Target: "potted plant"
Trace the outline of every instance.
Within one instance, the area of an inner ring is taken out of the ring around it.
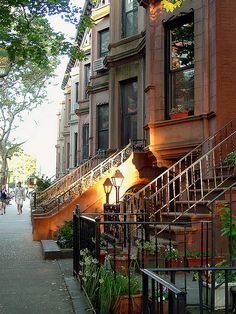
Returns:
[[[159,260],[159,258],[158,254],[160,253],[160,249],[161,245],[158,243],[157,243],[150,241],[146,241],[138,240],[135,242],[137,249],[137,255],[139,263],[140,263],[146,267],[155,267],[156,265],[156,261],[157,255]]]
[[[183,258],[180,257],[180,254],[177,248],[175,248],[172,246],[167,245],[165,251],[164,255],[165,257],[165,264],[167,268],[171,267],[175,268],[177,267],[181,267],[183,264]]]
[[[184,105],[177,105],[177,106],[172,108],[170,112],[170,115],[171,119],[175,119],[184,118],[188,116],[188,111],[185,107]]]
[[[211,252],[207,252],[204,250],[199,250],[196,248],[190,249],[192,248],[188,249],[187,250],[186,255],[188,266],[189,267],[204,267],[211,264]],[[215,258],[215,262],[218,263],[222,261],[223,261],[224,257],[222,256],[216,256]]]
[[[79,273],[81,284],[95,309],[99,306],[99,312],[102,314],[115,313],[124,314],[128,313],[129,303],[130,302],[131,309],[133,314],[141,314],[142,308],[142,296],[140,292],[142,288],[141,279],[133,274],[130,274],[130,277],[123,275],[120,273],[115,273],[112,269],[110,261],[110,256],[106,257],[104,265],[99,265],[99,261],[92,257],[87,249],[80,252],[81,259],[80,263],[81,269]],[[129,286],[130,288],[130,293],[131,297],[129,300]]]

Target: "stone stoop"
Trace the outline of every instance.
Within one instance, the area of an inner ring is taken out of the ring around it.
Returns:
[[[73,250],[71,249],[61,249],[58,245],[54,240],[41,240],[42,252],[44,260],[45,259],[55,259],[72,258],[73,256]]]

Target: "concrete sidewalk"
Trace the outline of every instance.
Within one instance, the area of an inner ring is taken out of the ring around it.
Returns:
[[[31,314],[56,313],[60,314],[79,313],[89,313],[85,298],[80,290],[77,282],[72,275],[72,260],[44,260],[42,256],[41,246],[40,242],[32,241],[32,230],[30,218],[30,214],[29,199],[24,204],[22,215],[17,215],[17,209],[13,199],[10,205],[7,206],[5,215],[0,215],[0,296],[0,314]]]

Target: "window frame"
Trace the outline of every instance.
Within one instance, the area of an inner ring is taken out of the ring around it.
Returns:
[[[99,33],[99,56],[100,58],[105,57],[108,55],[109,50],[108,48],[110,40],[110,36],[109,36],[108,41],[107,50],[104,52],[102,52],[102,34],[107,33],[109,34],[107,35],[110,35],[109,32],[109,28],[104,28],[106,29],[101,30],[97,33]]]
[[[123,131],[121,135],[121,145],[122,147],[128,144],[127,138],[129,141],[130,139],[130,133],[131,129],[128,129],[129,132],[127,132],[126,125],[127,117],[135,116],[136,118],[136,126],[138,121],[138,77],[134,77],[127,80],[121,81],[120,82],[120,86],[121,106],[121,123],[120,121],[121,129]],[[136,112],[128,113],[127,107],[124,107],[129,103],[125,103],[125,98],[124,87],[127,86],[129,86],[127,85],[135,82],[137,84],[137,88],[136,99],[137,97],[136,104]],[[138,132],[138,126],[137,126],[136,133]],[[133,137],[131,140],[133,139],[136,140]],[[127,137],[128,135],[129,139]]]
[[[109,146],[109,103],[102,103],[97,106],[97,147],[98,151],[99,149],[106,150]],[[99,127],[99,123],[100,119],[99,114],[100,111],[99,110],[103,107],[104,107],[107,106],[108,114],[108,128],[100,129]],[[100,138],[99,134],[106,132],[108,133],[108,138],[107,147],[105,148],[100,148]]]
[[[84,99],[88,99],[89,97],[87,90],[88,85],[89,87],[90,81],[91,65],[92,64],[88,63],[84,65]]]
[[[138,6],[138,2],[136,8],[129,11],[126,11],[126,1],[128,0],[123,0],[122,3],[122,38],[126,38],[138,34],[138,23],[137,21],[136,29],[137,27],[136,31],[133,26],[132,29],[132,33],[127,35],[127,16],[131,13],[137,12],[136,13],[136,19],[132,19],[138,21]],[[138,0],[133,0],[133,2],[137,1]]]
[[[194,58],[192,65],[184,66],[186,67],[181,67],[178,69],[171,69],[171,34],[170,36],[171,30],[175,27],[180,26],[189,22],[193,22],[194,25],[194,12],[190,12],[182,16],[178,16],[175,18],[163,23],[164,27],[164,47],[165,81],[165,119],[169,119],[170,117],[170,112],[173,107],[172,98],[172,74],[175,73],[179,73],[184,71],[187,70],[193,69],[195,75],[195,69]],[[193,115],[194,113],[194,107],[192,112],[191,110],[188,114]],[[195,46],[195,31],[194,33],[194,39],[193,41]],[[194,86],[193,89],[194,91]]]
[[[89,158],[89,123],[84,123],[82,127],[82,160],[85,160]],[[84,133],[87,132],[86,134]]]

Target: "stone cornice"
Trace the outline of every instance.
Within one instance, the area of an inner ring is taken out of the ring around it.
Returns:
[[[91,14],[92,19],[96,22],[96,21],[101,19],[109,15],[110,11],[110,4],[107,5],[97,9],[93,9],[92,12],[92,16]]]
[[[143,36],[138,37],[143,39],[138,43],[136,47],[125,50],[122,51],[122,52],[109,56],[108,56],[104,59],[104,63],[107,68],[112,67],[114,63],[118,62],[122,60],[136,56],[139,56],[144,54],[145,52],[145,37],[143,33]]]

